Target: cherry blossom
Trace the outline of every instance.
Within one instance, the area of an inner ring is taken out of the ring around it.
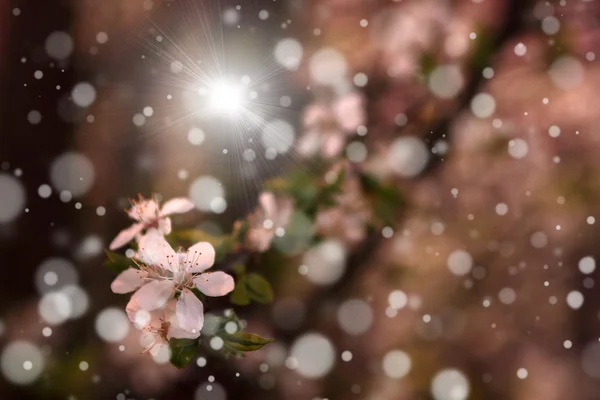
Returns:
[[[234,289],[234,281],[231,276],[221,271],[213,272],[206,272],[215,262],[215,251],[212,245],[206,242],[200,242],[192,246],[185,252],[175,252],[162,235],[157,229],[152,229],[139,240],[138,263],[139,269],[129,268],[118,275],[111,285],[112,291],[116,293],[127,293],[135,291],[132,297],[133,304],[143,310],[150,312],[161,308],[178,295],[175,306],[175,315],[179,328],[191,334],[199,334],[204,322],[203,309],[202,303],[192,291],[196,288],[205,295],[213,297],[224,296]]]
[[[189,211],[194,208],[194,205],[189,199],[181,197],[172,199],[166,202],[161,209],[159,203],[154,197],[151,199],[145,199],[140,195],[138,201],[131,201],[132,207],[125,212],[134,220],[138,221],[120,232],[113,240],[110,244],[109,249],[114,250],[123,246],[139,235],[144,229],[155,228],[164,235],[171,233],[171,220],[167,216],[177,213],[184,213]]]
[[[339,175],[341,168],[345,169],[346,173],[339,193],[334,196],[335,205],[328,207],[320,207],[317,213],[314,225],[316,232],[324,236],[336,238],[349,245],[353,245],[363,240],[366,235],[366,227],[369,221],[372,217],[369,205],[363,194],[358,178],[345,163],[339,163],[332,168],[326,175],[326,180],[332,180]]]
[[[331,158],[337,156],[342,150],[346,141],[347,136],[354,134],[359,126],[365,123],[366,117],[363,104],[364,102],[362,95],[356,92],[351,92],[335,100],[332,105],[328,105],[314,104],[307,107],[304,116],[304,125],[307,131],[299,143],[299,151],[305,155],[313,155],[320,151],[325,158]]]
[[[248,218],[249,227],[247,235],[247,239],[249,247],[260,252],[264,252],[269,248],[277,229],[286,227],[293,211],[293,204],[292,200],[286,197],[276,197],[272,192],[263,192],[259,197],[259,208],[251,215]]]
[[[142,341],[145,346],[143,352],[155,355],[159,353],[163,347],[168,347],[168,343],[171,338],[190,339],[195,339],[200,336],[200,331],[194,332],[189,332],[181,327],[176,316],[176,300],[171,300],[162,308],[151,311],[145,310],[139,307],[135,298],[132,297],[126,307],[126,312],[130,320],[134,323],[135,327],[143,331]]]

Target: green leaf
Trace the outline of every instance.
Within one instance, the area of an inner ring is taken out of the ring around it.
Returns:
[[[234,273],[239,277],[241,277],[245,274],[246,270],[246,266],[243,264],[239,263],[235,265],[234,264],[233,269]]]
[[[395,185],[391,184],[383,184],[376,179],[368,175],[361,175],[361,183],[367,195],[371,201],[372,209],[379,222],[384,223],[392,223],[398,212],[405,204],[401,194]]]
[[[261,348],[267,344],[273,342],[275,339],[265,338],[255,334],[240,332],[238,332],[234,334],[226,334],[226,333],[221,336],[227,346],[228,347],[236,351],[244,352],[255,351]]]
[[[234,304],[243,306],[250,304],[250,297],[247,290],[246,285],[243,278],[239,279],[235,286],[234,290],[230,296],[230,301]]]
[[[265,189],[275,192],[287,194],[295,200],[295,208],[305,211],[314,208],[315,202],[319,193],[316,183],[315,174],[308,171],[303,170],[292,173],[286,178],[276,178],[268,180],[264,184]]]
[[[104,262],[104,266],[112,270],[117,273],[119,273],[127,269],[131,266],[131,267],[135,267],[134,262],[129,258],[123,255],[114,252],[107,249],[103,250],[108,258],[109,259]]]
[[[273,291],[269,282],[265,278],[260,275],[256,273],[249,273],[243,280],[244,283],[247,290],[247,293],[250,298],[255,301],[262,304],[267,304],[273,302]]]
[[[171,356],[170,360],[171,364],[178,368],[183,368],[188,365],[191,360],[195,358],[197,351],[199,347],[199,339],[179,339],[173,338],[169,341],[169,345],[171,350]]]

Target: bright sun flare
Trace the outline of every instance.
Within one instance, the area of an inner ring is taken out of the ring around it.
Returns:
[[[209,89],[208,96],[209,94],[209,105],[212,111],[223,113],[233,113],[240,110],[243,105],[243,92],[242,87],[230,83],[226,81],[216,81]]]

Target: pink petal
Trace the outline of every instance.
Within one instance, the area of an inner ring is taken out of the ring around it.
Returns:
[[[171,323],[169,326],[167,334],[168,339],[169,338],[190,339],[195,339],[199,337],[200,333],[201,332],[193,333],[189,332],[183,329],[176,324]]]
[[[247,236],[248,241],[253,249],[259,252],[265,252],[270,246],[274,236],[274,230],[268,230],[262,227],[257,228],[252,228],[248,231]]]
[[[160,212],[161,216],[165,216],[170,215],[176,213],[184,213],[189,211],[193,209],[194,205],[189,199],[182,197],[178,198],[174,198],[166,202],[163,206]]]
[[[194,282],[199,290],[206,295],[213,297],[223,296],[230,292],[234,289],[234,281],[232,277],[224,272],[218,271],[219,272],[208,273],[204,273],[194,279]]]
[[[285,197],[287,198],[282,198],[278,204],[278,214],[275,223],[275,227],[285,227],[287,226],[292,215],[294,211],[294,203],[292,199]]]
[[[171,220],[170,218],[166,217],[167,218],[162,218],[158,220],[158,229],[161,234],[166,235],[170,234],[172,229]]]
[[[357,128],[365,123],[365,115],[363,107],[363,98],[359,93],[354,92],[342,97],[334,103],[333,110],[336,118],[340,126],[346,131],[354,133]]]
[[[259,202],[265,212],[267,219],[272,219],[276,212],[276,202],[274,194],[270,192],[261,193],[259,198]]]
[[[147,276],[147,273],[133,268],[128,268],[120,273],[113,281],[111,284],[111,290],[115,293],[119,294],[123,294],[131,292],[139,288],[143,285],[145,277]]]
[[[200,273],[214,265],[215,259],[215,249],[209,242],[199,242],[189,248],[183,262],[184,268],[189,272]]]
[[[140,309],[135,298],[131,297],[127,305],[126,306],[126,313],[132,323],[135,319],[135,315]]]
[[[298,146],[298,151],[301,155],[305,156],[309,156],[313,155],[318,151],[322,141],[319,132],[313,131],[309,131],[311,132],[307,132],[300,138]]]
[[[303,123],[307,126],[311,126],[315,125],[319,123],[326,118],[329,111],[326,107],[316,104],[311,104],[305,108],[303,119]]]
[[[176,304],[176,317],[180,328],[190,333],[199,335],[204,323],[204,312],[202,302],[189,290],[184,288]]]
[[[158,266],[170,271],[175,272],[179,269],[179,262],[175,252],[165,239],[161,233],[155,229],[150,229],[139,241],[139,245],[138,256],[140,260],[146,264],[154,266]]]
[[[143,286],[131,297],[136,299],[135,300],[140,308],[149,311],[151,311],[161,307],[172,297],[174,290],[174,285],[172,281],[166,280],[159,281],[155,280]]]
[[[126,312],[130,321],[139,329],[142,329],[149,326],[154,322],[159,328],[160,326],[160,321],[152,321],[158,318],[148,311],[141,309],[137,303],[136,298],[132,296],[126,307]],[[155,323],[159,322],[158,324]]]
[[[135,223],[128,228],[121,231],[113,240],[110,244],[109,247],[110,250],[115,250],[123,246],[133,240],[138,233],[141,232],[144,227],[144,223]]]
[[[157,202],[153,199],[147,200],[143,199],[134,203],[133,206],[129,209],[128,213],[131,218],[143,222],[150,222],[157,219],[159,211],[159,207]]]
[[[345,141],[341,133],[336,131],[332,131],[327,134],[323,146],[321,150],[323,154],[326,158],[331,158],[337,156],[341,152],[344,145]]]

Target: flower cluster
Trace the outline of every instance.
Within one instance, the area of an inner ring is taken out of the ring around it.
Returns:
[[[134,258],[135,266],[122,271],[111,284],[112,292],[122,294],[134,292],[126,308],[127,314],[136,327],[144,331],[148,344],[145,350],[154,354],[169,343],[171,338],[186,339],[195,339],[199,337],[204,323],[204,307],[199,297],[200,293],[206,296],[223,296],[234,290],[234,279],[222,271],[206,272],[215,263],[215,250],[212,245],[206,242],[196,243],[186,251],[173,249],[164,236],[171,231],[169,214],[189,211],[193,206],[189,200],[180,198],[169,201],[160,209],[155,199],[147,200],[141,199],[127,212],[137,223],[119,234],[113,242],[117,247],[124,244],[136,236],[138,249]],[[146,234],[140,235],[142,230],[146,230]]]

